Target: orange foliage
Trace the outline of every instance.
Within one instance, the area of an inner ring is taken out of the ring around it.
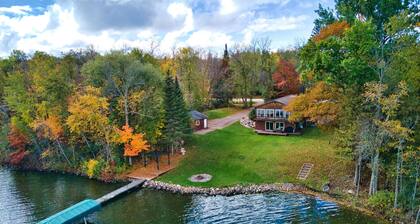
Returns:
[[[129,127],[129,125],[124,125],[121,130],[117,129],[118,137],[117,142],[125,144],[124,145],[124,156],[133,157],[133,156],[137,156],[140,152],[149,150],[149,146],[146,140],[144,140],[143,135],[139,133],[137,134],[133,134],[133,128]]]
[[[335,22],[327,26],[320,30],[320,32],[312,38],[314,40],[312,41],[318,42],[322,40],[324,40],[331,36],[337,36],[339,37],[343,35],[344,31],[350,27],[349,24],[345,21],[337,21],[339,22]]]
[[[20,150],[24,150],[26,145],[29,141],[29,140],[25,134],[14,125],[11,125],[10,130],[7,137],[8,137],[8,141],[10,146],[15,149]]]
[[[319,82],[305,93],[298,96],[291,100],[289,104],[283,109],[292,113],[289,117],[289,121],[295,122],[300,121],[306,119],[317,124],[320,128],[328,128],[336,125],[342,106],[339,102],[340,94],[338,89],[323,82]]]
[[[47,119],[43,120],[37,121],[33,124],[33,128],[37,133],[38,137],[46,138],[51,140],[55,140],[60,138],[63,134],[63,129],[60,122],[59,118],[56,116],[49,116]]]
[[[299,89],[300,82],[299,79],[299,75],[296,71],[294,65],[288,61],[281,59],[280,59],[277,65],[276,69],[277,70],[273,73],[272,78],[274,82],[275,88],[278,92],[279,96],[282,96],[290,94],[294,94],[298,93]]]
[[[29,140],[25,134],[14,125],[11,125],[10,130],[7,137],[8,137],[9,145],[13,148],[17,150],[9,155],[10,159],[10,163],[13,165],[17,165],[22,161],[24,157],[27,153],[25,149],[26,144],[28,144]]]

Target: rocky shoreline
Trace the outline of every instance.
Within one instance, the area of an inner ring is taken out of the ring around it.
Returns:
[[[307,188],[302,186],[289,183],[264,184],[256,185],[255,184],[246,186],[238,185],[230,187],[224,187],[220,188],[216,187],[207,188],[201,187],[197,187],[183,186],[175,184],[167,183],[159,181],[150,180],[144,183],[143,187],[156,190],[162,190],[167,191],[172,193],[187,194],[202,194],[210,196],[221,195],[225,196],[241,194],[252,194],[257,193],[276,192],[280,191],[285,192],[296,192],[307,191]]]

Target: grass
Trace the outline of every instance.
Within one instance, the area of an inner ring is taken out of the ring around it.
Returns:
[[[241,108],[235,107],[224,107],[226,108],[221,108],[205,111],[207,112],[203,112],[208,116],[208,119],[216,119],[225,117],[233,114],[241,110]]]
[[[346,170],[351,162],[339,157],[330,142],[331,136],[315,128],[307,129],[302,136],[268,136],[256,135],[253,130],[242,127],[238,122],[226,128],[204,135],[194,136],[185,159],[183,159],[177,168],[160,177],[159,180],[186,186],[198,186],[211,187],[230,186],[238,184],[267,183],[283,182],[300,183],[318,189],[328,180],[334,183],[348,179]],[[307,180],[299,182],[296,177],[304,161],[315,164]],[[188,179],[192,174],[207,173],[213,175],[213,179],[206,183],[192,183]]]

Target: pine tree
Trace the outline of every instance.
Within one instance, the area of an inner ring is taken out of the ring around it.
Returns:
[[[174,81],[174,79],[168,74],[165,81],[164,94],[164,107],[165,111],[164,116],[164,126],[163,134],[166,144],[172,148],[177,145],[181,144],[181,142],[188,138],[192,133],[190,118],[182,92],[178,81],[176,77]]]

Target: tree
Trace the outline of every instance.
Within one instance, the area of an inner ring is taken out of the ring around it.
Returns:
[[[68,164],[69,165],[71,166],[71,163],[67,156],[63,147],[60,139],[63,137],[63,133],[64,131],[58,116],[53,115],[46,118],[47,119],[36,120],[32,125],[33,130],[37,133],[37,137],[40,138],[44,138],[54,142],[57,144],[58,148]],[[74,159],[74,151],[73,153],[73,161]]]
[[[225,106],[229,104],[229,100],[233,97],[233,88],[232,71],[230,67],[230,60],[229,53],[227,48],[227,44],[225,44],[225,48],[223,58],[220,63],[220,67],[211,81],[212,81],[211,90],[212,88],[212,97],[214,101],[212,105],[221,106]]]
[[[191,125],[190,117],[184,101],[183,95],[178,83],[177,79],[174,80],[168,73],[165,80],[164,93],[164,101],[163,105],[164,109],[164,121],[163,136],[167,144],[171,147],[173,152],[173,148],[180,145],[182,141],[189,137],[192,132]]]
[[[318,33],[312,37],[312,39],[314,42],[318,42],[322,40],[324,40],[332,36],[339,37],[343,36],[344,32],[350,27],[348,23],[345,21],[336,21],[326,26],[319,31],[319,33]]]
[[[199,62],[200,64],[199,52],[191,48],[182,48],[176,53],[175,58],[177,71],[176,76],[179,80],[181,89],[184,94],[185,100],[188,108],[195,109],[203,108],[208,102],[208,95],[210,87],[207,74],[208,73],[200,71]]]
[[[322,7],[322,6],[320,3],[317,10],[314,12],[318,14],[318,19],[317,17],[314,21],[314,27],[312,31],[312,35],[317,35],[320,31],[321,29],[330,24],[334,22],[337,19],[335,19],[333,11],[331,9]]]
[[[338,116],[339,116],[341,107],[339,99],[340,97],[339,90],[336,86],[331,86],[323,82],[318,82],[314,87],[310,89],[304,94],[298,96],[291,100],[288,105],[284,109],[292,114],[288,118],[292,122],[296,122],[306,120],[313,122],[320,127],[325,128],[329,128],[337,126]]]
[[[26,134],[19,127],[16,121],[16,119],[12,119],[12,121],[14,120],[15,122],[12,122],[10,126],[10,130],[7,137],[9,144],[9,146],[16,150],[15,152],[11,153],[9,157],[10,159],[10,163],[14,165],[18,165],[23,159],[27,152],[25,149],[26,146],[29,142],[30,141]]]
[[[299,87],[300,83],[299,79],[299,75],[292,64],[286,60],[280,59],[277,64],[276,69],[272,76],[273,82],[274,80],[275,91],[276,89],[278,95],[281,96],[292,94],[297,94],[299,91]]]
[[[138,156],[139,153],[149,150],[149,146],[146,140],[145,141],[143,135],[139,133],[135,134],[133,132],[133,128],[129,127],[128,125],[124,125],[121,130],[117,129],[118,138],[117,141],[119,143],[124,144],[124,156],[129,158],[129,164],[132,165],[132,161],[131,158],[135,156]]]
[[[68,107],[68,111],[70,114],[65,122],[69,128],[70,132],[79,136],[83,137],[86,142],[87,138],[100,143],[106,148],[104,153],[108,161],[112,161],[111,147],[110,145],[112,141],[113,132],[113,128],[109,123],[108,115],[109,113],[109,104],[106,98],[100,96],[100,89],[88,86],[82,92],[77,94],[71,100]]]
[[[82,68],[82,72],[87,79],[88,83],[96,87],[101,87],[104,92],[104,95],[113,100],[120,98],[123,103],[122,109],[124,117],[125,124],[129,124],[130,117],[136,115],[136,111],[130,111],[129,106],[130,94],[135,91],[142,90],[158,85],[160,75],[158,70],[150,64],[137,60],[134,56],[125,54],[125,53],[116,51],[104,56],[98,56],[93,60],[86,63]]]

